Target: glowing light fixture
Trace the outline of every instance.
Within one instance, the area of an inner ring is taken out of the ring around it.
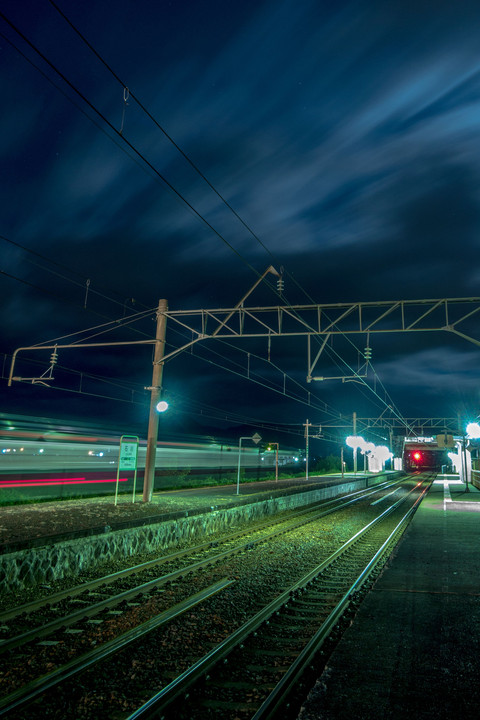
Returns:
[[[357,448],[361,448],[365,445],[365,441],[363,437],[361,436],[348,436],[346,439],[346,444],[353,449]]]
[[[449,452],[448,455],[449,458],[452,462],[456,473],[460,474],[462,465],[462,461],[461,456],[459,452],[457,453]]]
[[[480,426],[477,422],[472,422],[467,425],[466,429],[467,437],[470,439],[479,439],[480,437]]]
[[[160,412],[165,412],[168,408],[169,406],[167,402],[165,401],[160,401],[156,406],[157,411]]]
[[[393,458],[393,454],[387,446],[380,445],[382,446],[374,446],[373,453],[378,460],[383,463],[392,458]]]

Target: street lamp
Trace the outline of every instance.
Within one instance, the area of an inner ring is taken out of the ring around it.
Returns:
[[[480,437],[480,425],[476,422],[470,422],[466,428],[466,437],[463,438],[463,455],[465,471],[465,491],[469,493],[468,478],[468,465],[470,465],[470,473],[472,473],[472,463],[471,450],[475,449],[475,445],[471,446],[467,446],[466,440],[478,440]],[[467,451],[468,449],[471,455],[467,456]]]
[[[366,468],[367,452],[369,458],[375,459],[378,469],[378,464],[382,467],[386,460],[392,457],[392,454],[386,446],[375,446],[374,443],[365,441],[362,436],[348,436],[346,439],[346,444],[353,449],[355,458],[358,448],[364,456],[364,471]]]
[[[346,437],[346,444],[353,449],[354,471],[354,475],[356,475],[357,467],[357,450],[365,445],[365,439],[361,436],[354,435]]]
[[[468,424],[466,428],[467,438],[470,439],[479,439],[480,437],[480,424],[476,422],[473,422]]]
[[[365,442],[360,448],[361,453],[364,457],[364,474],[366,474],[368,467],[367,461],[370,456],[372,456],[375,449],[374,443],[370,442]]]
[[[392,453],[387,446],[375,446],[371,453],[371,456],[374,463],[373,471],[377,471],[381,472],[384,468],[385,462],[393,457]]]

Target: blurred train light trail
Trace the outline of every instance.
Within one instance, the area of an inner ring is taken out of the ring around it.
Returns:
[[[44,479],[20,480],[12,482],[0,481],[0,488],[38,487],[43,486],[65,485],[80,484],[111,483],[115,483],[117,478],[105,479],[95,479],[89,480],[84,477],[79,478],[58,478]],[[128,478],[119,478],[119,482],[127,482]]]

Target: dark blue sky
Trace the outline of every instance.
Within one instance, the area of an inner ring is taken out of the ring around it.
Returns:
[[[14,348],[48,341],[156,306],[159,298],[167,298],[171,310],[234,306],[269,264],[285,268],[285,297],[290,303],[329,302],[478,296],[480,219],[480,62],[478,52],[479,3],[376,1],[135,2],[99,0],[93,3],[5,0],[0,9],[0,60],[2,189],[0,223],[3,376]],[[277,344],[273,361],[282,372],[257,359],[261,381],[283,387],[282,371],[301,402],[243,379],[248,353],[267,358],[265,342],[234,349],[214,342],[166,364],[163,386],[178,414],[168,422],[185,429],[200,418],[215,425],[232,412],[254,424],[321,422],[340,413],[375,417],[385,410],[384,399],[404,416],[479,414],[478,370],[480,348],[447,334],[384,337],[373,340],[372,392],[357,384],[306,384],[305,342]],[[145,405],[106,399],[110,396],[146,401],[151,369],[151,351],[127,349],[120,351],[61,352],[56,383],[72,392],[2,382],[2,410],[90,418],[110,415],[126,423],[144,421]],[[349,341],[339,339],[318,372],[340,376],[340,358],[356,368],[359,354]],[[136,339],[154,331],[151,313],[131,330],[118,330],[115,338]],[[276,305],[279,297],[263,287],[252,298],[257,304]],[[238,215],[234,215],[174,144],[171,138]],[[185,340],[167,329],[169,348]],[[35,374],[30,364],[21,373]]]

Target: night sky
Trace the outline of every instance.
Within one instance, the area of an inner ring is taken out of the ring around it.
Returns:
[[[155,334],[155,306],[165,297],[171,310],[234,307],[269,265],[284,269],[285,291],[280,301],[273,275],[253,293],[247,304],[265,305],[479,296],[480,191],[480,7],[478,2],[275,0],[172,2],[5,0],[0,4],[1,289],[2,412],[94,421],[112,420],[126,429],[146,423],[153,352],[147,347],[61,351],[50,386],[6,382],[12,353],[17,347],[92,338],[98,341],[144,339]],[[269,360],[266,340],[230,343],[211,340],[165,363],[163,393],[172,406],[161,422],[161,432],[213,432],[249,427],[274,441],[273,425],[300,434],[304,422],[333,423],[341,416],[377,417],[390,407],[402,417],[476,417],[480,411],[478,383],[480,347],[447,333],[371,337],[372,367],[365,383],[307,383],[306,341],[272,340]],[[338,338],[328,346],[316,372],[326,376],[347,375],[357,369],[366,339]],[[23,353],[15,373],[36,378],[48,371],[49,351]],[[191,339],[171,324],[167,326],[167,352]]]

